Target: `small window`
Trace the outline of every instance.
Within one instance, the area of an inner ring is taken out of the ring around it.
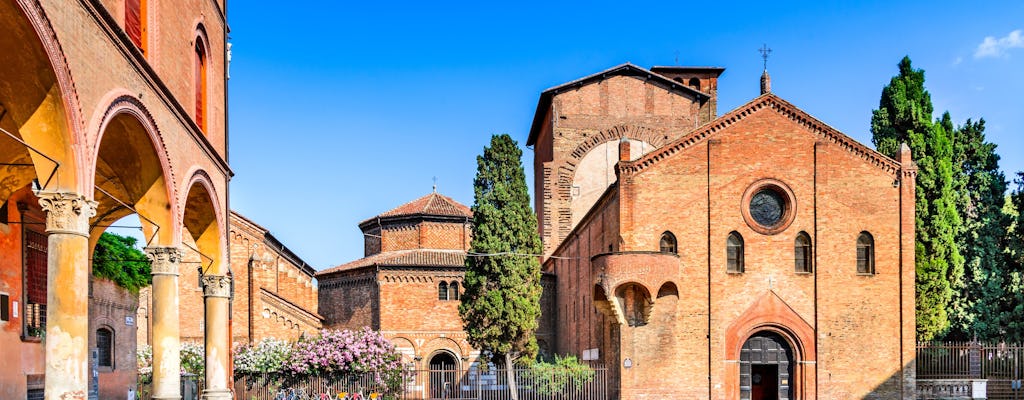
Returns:
[[[699,91],[701,90],[700,84],[700,80],[698,78],[694,77],[689,80],[689,86],[693,89]]]
[[[734,231],[729,236],[727,240],[727,272],[734,273],[744,273],[744,246],[742,237],[739,233]]]
[[[670,232],[667,231],[662,234],[660,241],[660,251],[664,253],[670,253],[677,254],[677,242],[675,236]]]
[[[98,366],[103,367],[113,367],[113,332],[107,328],[101,328],[96,331],[96,344],[98,352]]]
[[[441,282],[439,283],[438,288],[438,299],[441,300],[447,300],[449,299],[448,286],[447,282]]]
[[[448,297],[452,300],[459,300],[460,298],[460,292],[459,294],[460,287],[459,283],[456,281],[452,281],[449,287],[450,296]]]
[[[813,261],[811,242],[809,235],[805,232],[800,232],[796,238],[794,247],[795,265],[795,272],[800,273],[808,273],[813,272],[812,259]]]
[[[10,321],[10,300],[8,294],[0,294],[0,321]]]
[[[866,231],[860,234],[857,241],[857,274],[875,274],[874,245],[873,237]]]

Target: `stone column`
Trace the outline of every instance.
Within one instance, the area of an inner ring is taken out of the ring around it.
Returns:
[[[89,274],[89,219],[96,214],[96,203],[79,194],[67,192],[38,192],[37,196],[46,215],[46,231],[48,235],[46,335],[44,340],[45,346],[45,400],[70,399],[83,399],[87,398],[89,363],[88,335],[89,325],[88,300]]]
[[[228,314],[230,298],[230,278],[226,276],[212,275],[204,275],[202,279],[205,299],[205,383],[206,387],[202,395],[203,399],[232,399],[232,394],[228,386],[230,374],[230,344],[228,320]]]
[[[181,399],[180,386],[180,333],[178,279],[181,253],[177,247],[147,247],[145,251],[152,264],[152,300],[153,380],[153,399]]]

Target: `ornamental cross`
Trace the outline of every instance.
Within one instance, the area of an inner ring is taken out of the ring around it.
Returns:
[[[758,50],[762,55],[764,66],[765,71],[767,68],[766,69],[767,60],[772,51],[772,49],[768,48],[765,43],[762,47],[762,48]]]

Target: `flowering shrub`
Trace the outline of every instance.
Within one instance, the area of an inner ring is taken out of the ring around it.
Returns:
[[[140,383],[149,383],[152,378],[152,369],[153,356],[152,347],[148,345],[142,345],[137,348],[137,364],[139,377],[138,378]]]
[[[234,365],[236,377],[247,375],[274,373],[278,373],[283,372],[283,368],[285,363],[290,357],[292,350],[292,345],[288,342],[272,338],[267,338],[252,346],[245,344],[236,344],[234,351]]]
[[[284,366],[286,371],[294,375],[323,375],[365,372],[401,370],[400,356],[391,343],[379,333],[366,328],[360,331],[338,330],[324,330],[317,336],[309,338],[302,338],[294,344],[294,348]]]
[[[205,352],[203,344],[192,342],[182,342],[180,349],[180,357],[182,373],[188,373],[196,375],[202,378],[204,375],[204,369],[205,365],[204,360]]]

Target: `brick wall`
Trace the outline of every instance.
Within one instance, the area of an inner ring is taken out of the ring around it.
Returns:
[[[324,318],[324,327],[331,329],[360,329],[367,326],[373,329],[381,329],[379,324],[380,316],[379,301],[376,274],[371,270],[363,270],[340,274],[336,274],[329,277],[321,278],[319,289],[319,309]]]
[[[136,342],[136,313],[139,303],[136,295],[106,279],[92,278],[89,314],[89,351],[97,347],[97,330],[101,328],[110,330],[113,334],[112,367],[99,367],[99,396],[104,399],[127,399],[128,388],[135,388],[137,379]],[[126,320],[130,317],[131,321]]]

